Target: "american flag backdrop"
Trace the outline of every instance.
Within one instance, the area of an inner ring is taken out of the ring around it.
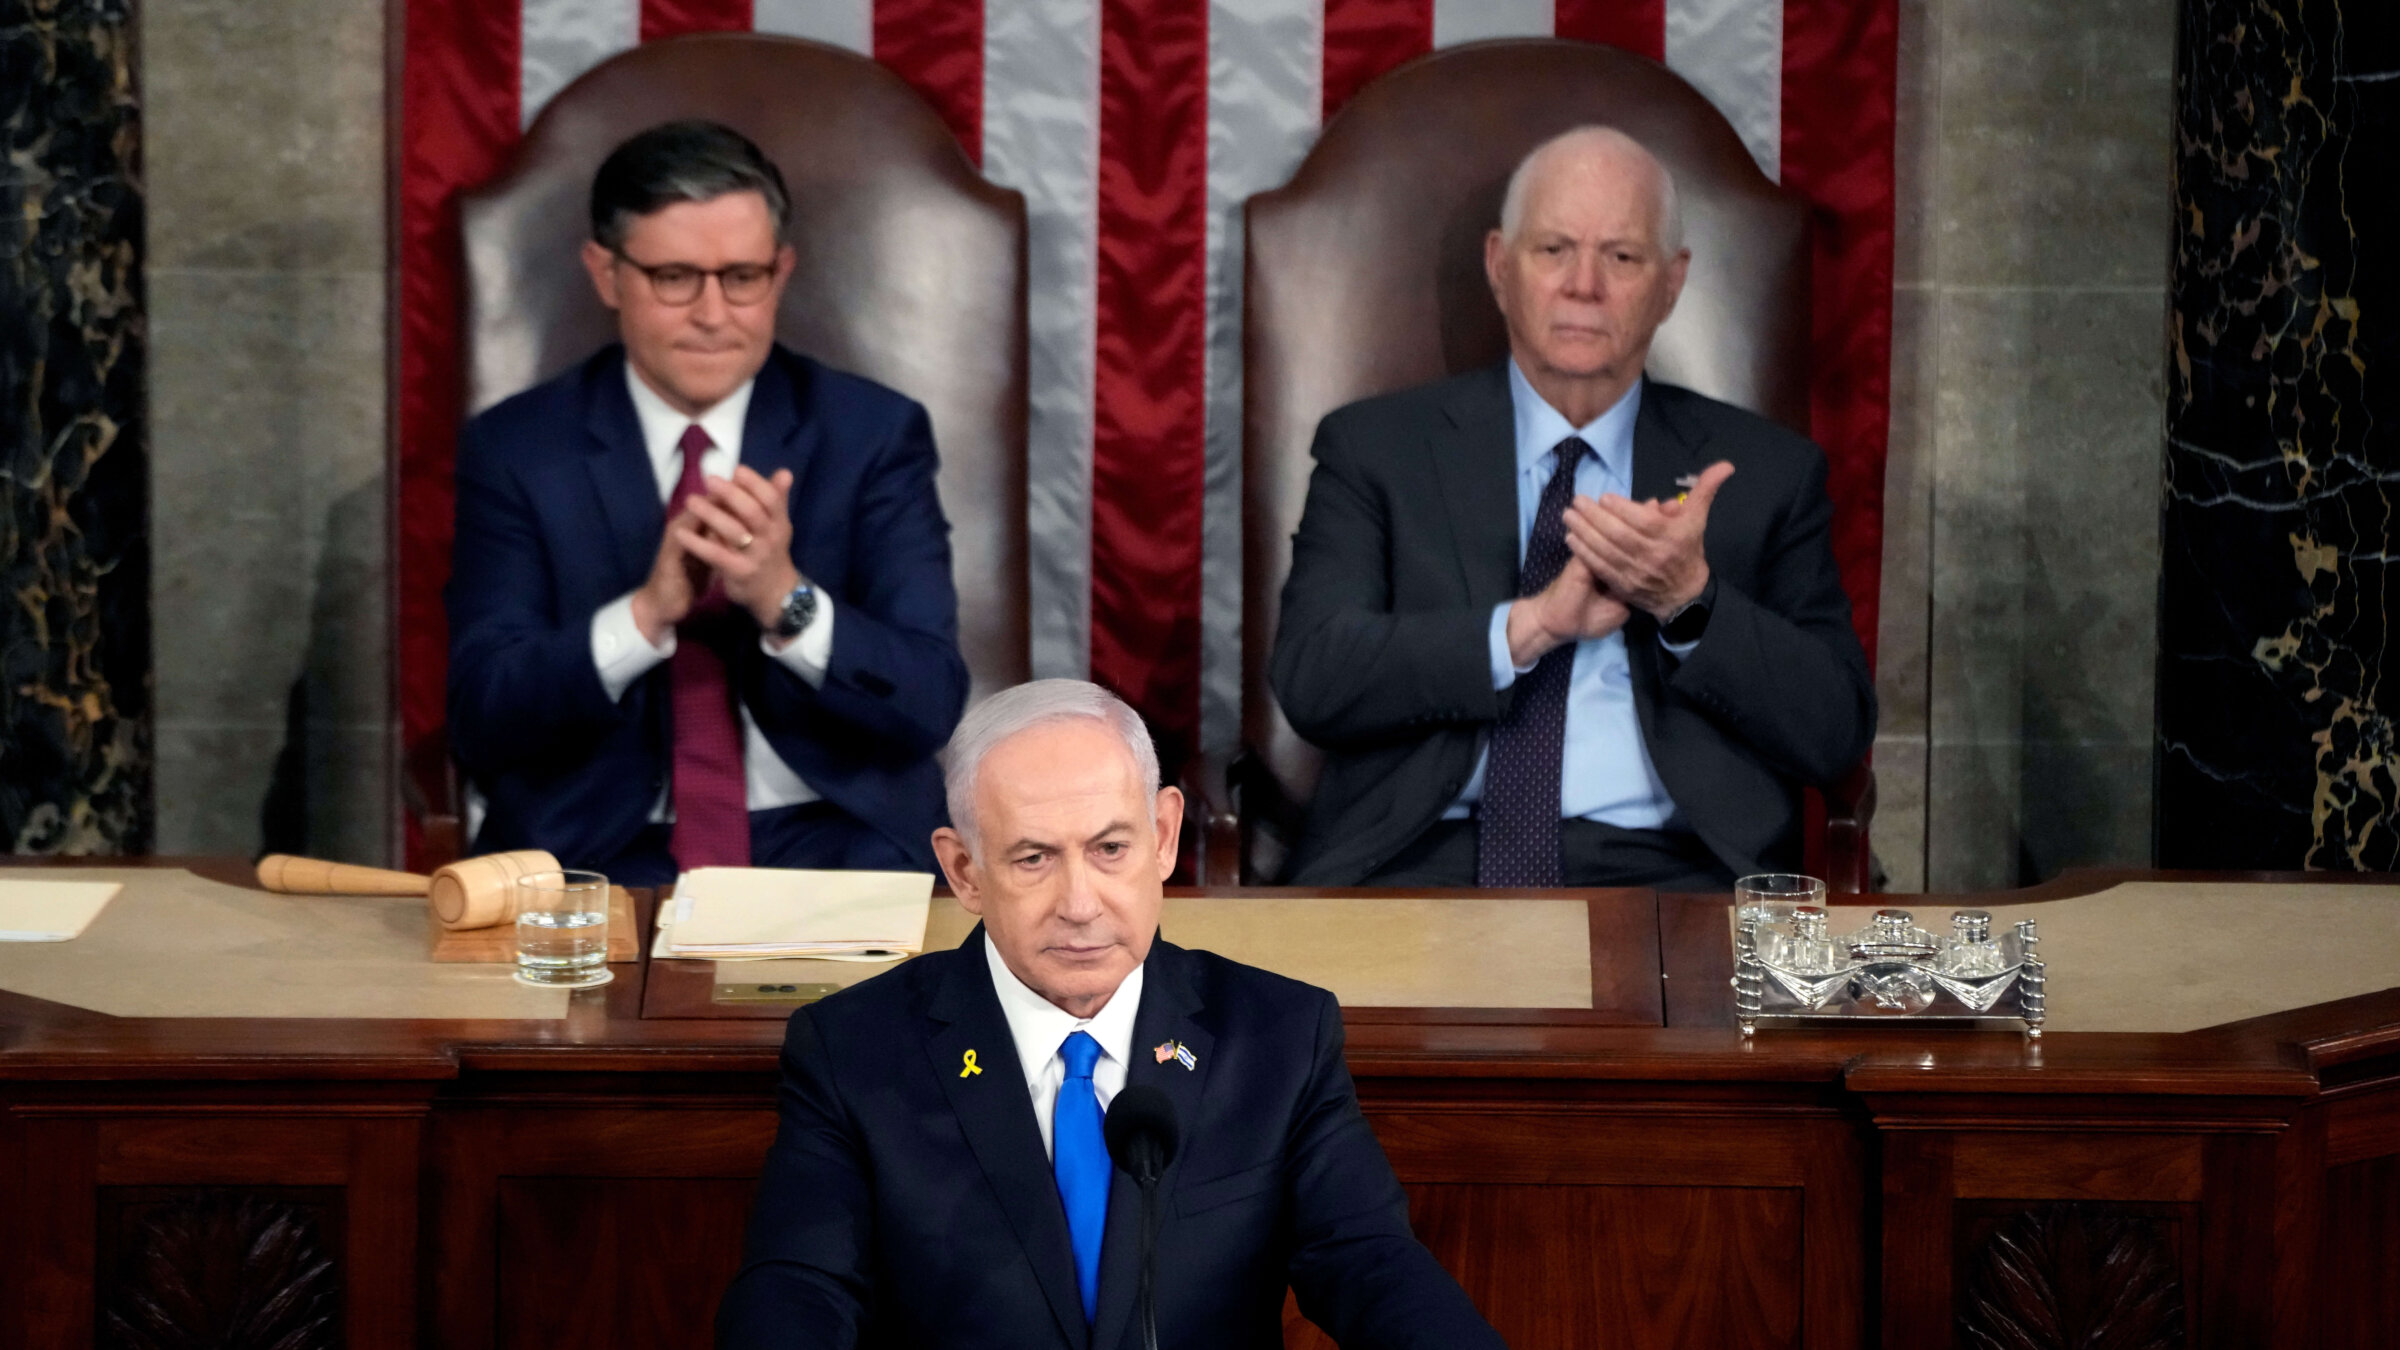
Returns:
[[[1026,194],[1030,228],[1032,653],[1037,675],[1089,675],[1125,693],[1172,744],[1225,746],[1239,729],[1241,202],[1286,181],[1327,119],[1369,79],[1439,46],[1531,34],[1605,42],[1663,62],[1711,97],[1768,173],[1815,203],[1813,431],[1832,459],[1839,560],[1871,652],[1875,627],[1889,362],[1896,0],[407,0],[400,140],[397,539],[398,696],[404,737],[412,747],[442,727],[445,635],[439,592],[448,571],[451,455],[461,401],[456,194],[496,175],[545,101],[586,69],[635,44],[696,31],[751,30],[812,38],[872,55],[922,91],[990,179]]]

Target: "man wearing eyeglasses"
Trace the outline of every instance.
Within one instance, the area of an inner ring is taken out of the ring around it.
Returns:
[[[781,174],[751,141],[719,123],[677,121],[620,144],[595,175],[582,262],[621,339],[574,368],[473,418],[459,441],[453,574],[446,592],[451,631],[448,714],[452,745],[487,802],[475,850],[541,848],[628,885],[660,884],[695,866],[730,865],[934,869],[927,840],[943,818],[935,754],[958,722],[966,693],[945,520],[935,493],[936,454],[924,408],[890,390],[777,345],[776,317],[795,259],[785,236],[791,205]]]

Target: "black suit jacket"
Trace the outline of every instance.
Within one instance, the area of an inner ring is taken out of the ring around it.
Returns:
[[[928,954],[793,1015],[784,1045],[779,1130],[760,1182],[741,1271],[723,1299],[716,1333],[721,1350],[871,1346],[963,1350],[1080,1350],[1137,1346],[1139,1189],[1122,1170],[1113,1177],[1094,1325],[1083,1320],[1062,1206],[977,930],[958,950]],[[1306,1315],[1351,1350],[1484,1350],[1502,1343],[1409,1229],[1405,1196],[1361,1113],[1342,1056],[1342,1023],[1333,996],[1319,989],[1160,940],[1149,954],[1127,1085],[1152,1084],[1173,1098],[1184,1142],[1161,1182],[1156,1291],[1160,1345],[1194,1350],[1277,1350],[1282,1344],[1280,1317],[1288,1284]],[[1172,1039],[1190,1048],[1197,1067],[1156,1062],[1150,1049]],[[981,1073],[963,1070],[971,1050]]]
[[[1269,673],[1285,716],[1328,756],[1290,879],[1299,884],[1352,884],[1374,873],[1434,822],[1467,782],[1488,732],[1514,692],[1492,690],[1487,635],[1492,607],[1516,596],[1519,571],[1514,418],[1505,364],[1344,407],[1322,420]],[[1635,701],[1646,745],[1662,781],[1696,833],[1733,873],[1796,869],[1801,855],[1799,785],[1831,783],[1864,756],[1875,727],[1873,688],[1831,551],[1825,456],[1814,444],[1760,417],[1671,385],[1647,383],[1635,429],[1631,487],[1637,501],[1673,496],[1679,480],[1722,458],[1737,468],[1713,502],[1703,544],[1717,588],[1705,637],[1681,661],[1660,647],[1655,620],[1637,610],[1625,629]]]
[[[478,851],[544,847],[570,866],[591,866],[616,854],[643,828],[671,769],[669,667],[662,663],[611,702],[591,658],[592,614],[646,581],[664,531],[665,511],[628,388],[623,347],[612,345],[575,368],[487,410],[463,428],[456,467],[457,520],[447,604],[451,628],[447,720],[453,747],[489,800]],[[958,646],[947,525],[935,492],[936,453],[924,408],[893,391],[777,346],[757,377],[744,427],[741,462],[765,475],[792,470],[793,562],[836,606],[830,664],[819,688],[760,651],[755,636],[729,645],[729,679],[779,756],[825,799],[882,832],[926,871],[934,870],[928,837],[946,818],[935,755],[962,714],[968,677]]]

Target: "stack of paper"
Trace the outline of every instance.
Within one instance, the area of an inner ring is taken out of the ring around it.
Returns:
[[[923,873],[726,868],[702,868],[683,873],[662,918],[661,947],[673,957],[718,959],[818,957],[885,960],[922,951],[933,876]]]
[[[69,941],[78,936],[121,889],[120,883],[14,879],[0,880],[0,941],[35,942]]]

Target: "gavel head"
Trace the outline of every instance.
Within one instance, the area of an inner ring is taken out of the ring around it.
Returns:
[[[515,920],[518,902],[517,880],[532,874],[560,870],[560,862],[544,850],[520,850],[463,859],[437,870],[430,879],[429,902],[436,919],[446,930],[488,928]]]

